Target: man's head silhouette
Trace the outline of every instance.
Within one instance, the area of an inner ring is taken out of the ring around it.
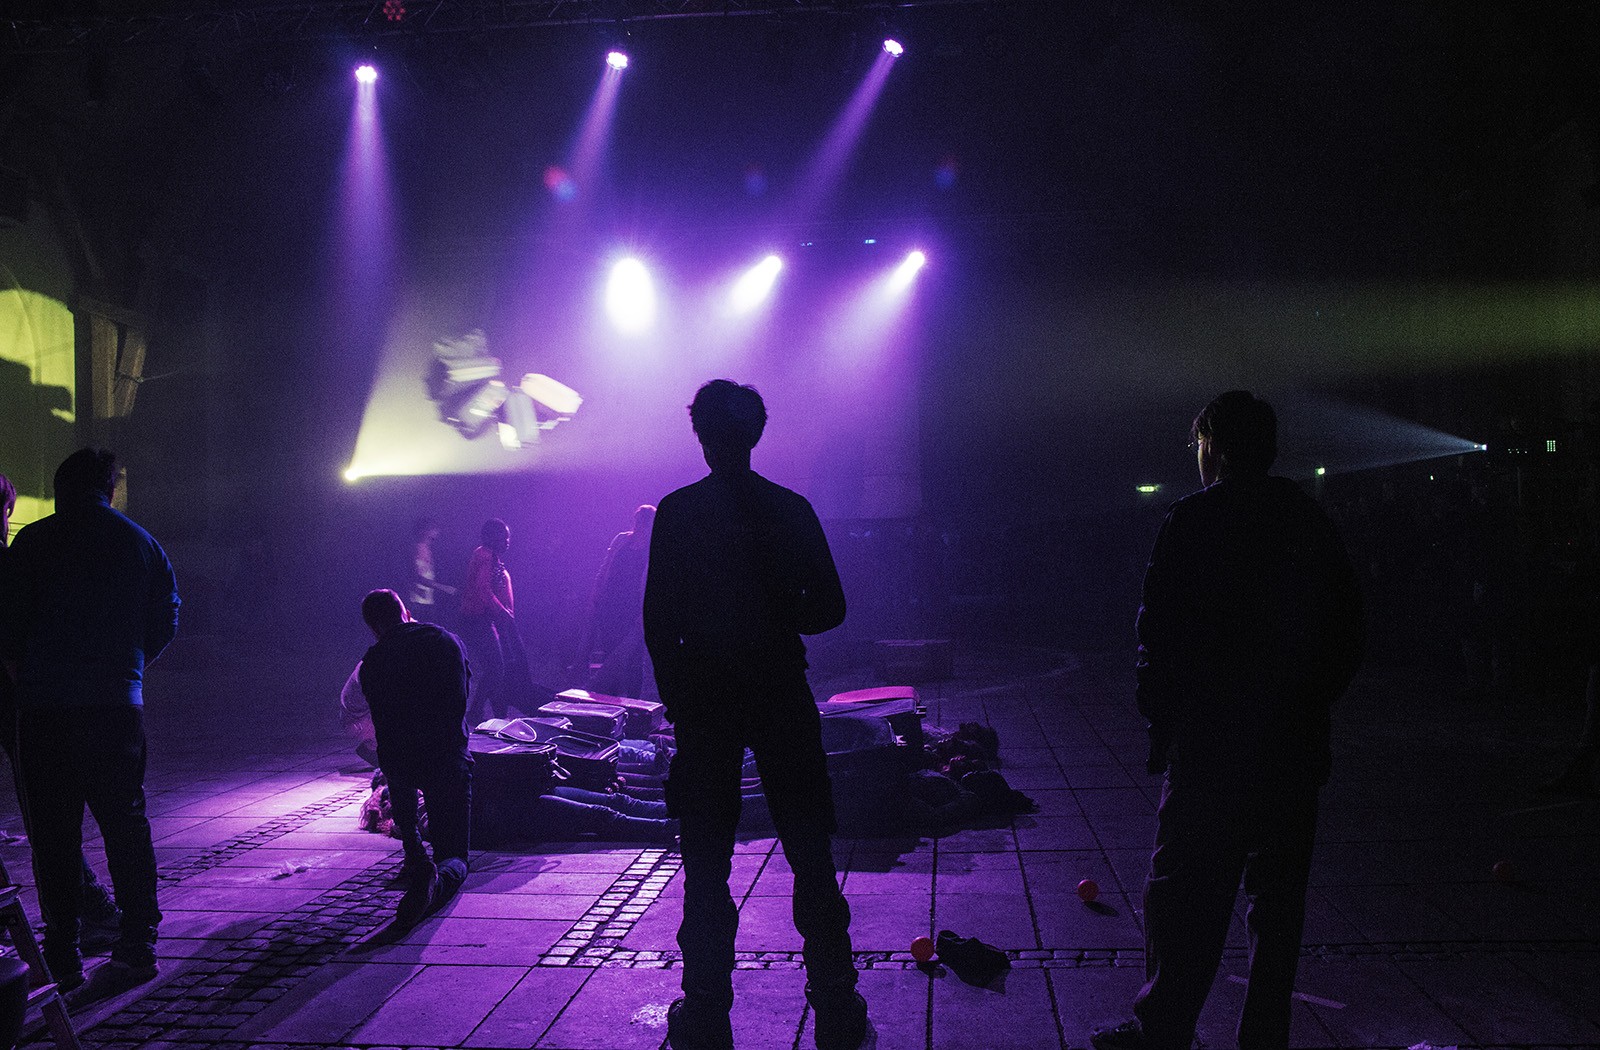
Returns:
[[[1194,420],[1191,432],[1196,445],[1198,465],[1203,485],[1209,485],[1222,477],[1265,475],[1277,456],[1276,416],[1270,405],[1246,391],[1228,391],[1209,403]]]
[[[763,400],[754,387],[722,378],[705,383],[698,391],[688,410],[694,431],[702,446],[707,464],[714,471],[748,469],[750,452],[759,441],[766,425],[767,415]]]

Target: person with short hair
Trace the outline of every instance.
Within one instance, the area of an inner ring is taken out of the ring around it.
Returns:
[[[361,605],[362,618],[376,639],[359,664],[358,681],[369,708],[376,739],[378,764],[389,786],[393,820],[406,852],[405,872],[411,882],[397,908],[397,923],[411,926],[433,912],[458,891],[468,872],[472,767],[464,720],[471,671],[459,639],[440,627],[412,620],[402,599],[394,590],[380,589],[366,594]],[[426,805],[433,847],[432,859],[425,853],[418,827],[417,796],[419,789]]]
[[[1230,391],[1205,406],[1191,426],[1202,490],[1172,504],[1159,532],[1148,564],[1138,618],[1137,702],[1150,727],[1149,772],[1165,774],[1154,850],[1145,889],[1146,981],[1134,1001],[1135,1019],[1090,1037],[1097,1050],[1187,1050],[1217,970],[1241,880],[1248,898],[1249,984],[1237,1030],[1241,1050],[1280,1050],[1288,1045],[1291,997],[1300,949],[1319,791],[1330,772],[1330,706],[1347,688],[1359,664],[1364,628],[1356,579],[1342,542],[1324,511],[1291,480],[1268,475],[1277,452],[1276,417],[1270,405],[1245,391]]]
[[[818,1050],[855,1050],[867,1034],[867,1005],[858,992],[849,931],[850,909],[839,888],[829,837],[837,827],[818,710],[807,680],[803,636],[827,631],[843,622],[846,603],[826,537],[808,500],[752,471],[750,454],[766,427],[766,407],[755,388],[715,379],[698,389],[688,413],[711,474],[661,499],[652,534],[644,600],[644,632],[666,716],[675,723],[676,749],[666,786],[668,812],[679,819],[685,884],[683,921],[677,937],[682,950],[684,995],[668,1008],[668,1041],[675,1050],[728,1050],[733,1046],[730,1018],[737,910],[727,887],[741,807],[741,772],[746,749],[753,751],[770,811],[794,879],[793,920],[804,941],[803,955]]]
[[[85,447],[69,455],[54,474],[56,512],[20,530],[6,559],[0,595],[0,654],[15,674],[21,768],[45,926],[43,954],[58,984],[82,983],[80,920],[83,909],[82,817],[86,805],[100,828],[121,920],[118,940],[85,996],[109,995],[152,979],[157,973],[157,872],[143,785],[147,756],[143,706],[143,673],[176,635],[179,601],[172,568],[162,547],[149,533],[110,506],[121,474],[113,452]]]
[[[83,900],[81,920],[81,939],[84,950],[109,947],[120,935],[121,914],[109,892],[99,880],[86,858],[82,858]],[[18,804],[25,831],[29,820],[25,786],[22,779],[17,750],[18,719],[14,693],[15,687],[9,673],[0,668],[0,744],[10,765]],[[17,496],[15,487],[7,476],[0,474],[0,565],[9,547],[10,521],[15,508]],[[68,974],[69,983],[81,979],[81,975]]]

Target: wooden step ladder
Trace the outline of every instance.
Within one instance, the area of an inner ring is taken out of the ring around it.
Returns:
[[[28,966],[30,987],[27,999],[28,1010],[38,1008],[51,1032],[58,1050],[83,1050],[60,992],[49,972],[33,930],[22,904],[20,888],[11,882],[4,863],[0,860],[0,924],[9,932],[12,944],[20,958]]]

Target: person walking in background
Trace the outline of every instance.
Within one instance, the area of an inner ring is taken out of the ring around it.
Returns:
[[[83,448],[69,456],[54,474],[56,513],[21,529],[4,564],[0,592],[0,652],[16,681],[19,753],[45,929],[43,952],[54,977],[68,986],[83,981],[79,938],[83,899],[82,817],[86,805],[100,829],[122,923],[109,963],[97,970],[84,998],[113,994],[151,979],[157,974],[157,873],[143,785],[147,755],[143,707],[143,673],[176,635],[179,601],[173,571],[162,548],[150,534],[110,506],[120,476],[115,456],[108,450]]]
[[[581,658],[596,670],[588,679],[588,689],[603,693],[631,697],[643,696],[645,655],[641,609],[650,542],[656,508],[648,503],[635,509],[631,530],[617,534],[609,546],[594,586]]]
[[[443,596],[456,595],[457,589],[437,581],[435,574],[434,544],[440,531],[437,521],[428,517],[421,517],[413,525],[410,577],[405,598],[408,610],[415,620],[431,623],[440,623],[443,607],[439,600]]]
[[[1137,702],[1150,727],[1149,771],[1165,773],[1156,840],[1145,890],[1147,980],[1134,1000],[1135,1019],[1090,1037],[1097,1050],[1187,1050],[1219,964],[1241,879],[1248,899],[1249,984],[1237,1030],[1240,1050],[1280,1050],[1288,1046],[1291,1000],[1300,949],[1319,793],[1331,770],[1329,707],[1347,688],[1359,664],[1364,625],[1354,572],[1330,519],[1291,481],[1268,474],[1277,452],[1276,417],[1269,404],[1243,391],[1231,391],[1209,403],[1191,426],[1203,490],[1173,504],[1160,528],[1147,569],[1138,621]]]
[[[467,874],[470,825],[472,759],[468,750],[465,712],[471,673],[459,639],[438,626],[412,620],[401,598],[393,590],[379,589],[364,596],[361,616],[377,641],[362,658],[358,672],[360,689],[367,701],[376,738],[378,764],[388,782],[394,824],[405,849],[405,873],[411,882],[398,907],[397,922],[412,926],[456,894]],[[426,806],[433,847],[432,860],[424,850],[418,824],[417,794],[421,791]]]
[[[527,659],[516,621],[512,582],[503,560],[512,540],[508,524],[498,519],[488,519],[480,530],[480,544],[472,553],[461,594],[460,631],[471,655],[475,678],[470,705],[473,725],[490,718],[506,718],[513,705],[525,703],[531,682]]]
[[[675,1050],[728,1050],[733,1046],[730,1017],[738,912],[727,887],[741,805],[741,769],[746,748],[753,752],[785,857],[794,874],[793,920],[804,941],[803,954],[818,1050],[856,1050],[867,1034],[867,1005],[858,992],[849,931],[850,909],[839,889],[830,838],[836,823],[818,710],[806,678],[804,635],[824,632],[844,622],[845,600],[826,537],[808,500],[752,471],[750,454],[766,427],[766,408],[755,388],[715,379],[699,389],[688,411],[711,475],[664,497],[655,518],[643,608],[645,636],[666,716],[675,723],[676,747],[666,786],[667,812],[679,819],[685,886],[678,942],[682,950],[684,995],[668,1008],[668,1041]]]

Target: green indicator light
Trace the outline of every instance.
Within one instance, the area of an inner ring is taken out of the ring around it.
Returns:
[[[1316,476],[1320,477],[1326,475],[1326,468],[1322,466],[1316,467],[1314,472]]]
[[[1137,492],[1144,494],[1154,494],[1160,490],[1160,485],[1156,484],[1142,484],[1137,486]]]

